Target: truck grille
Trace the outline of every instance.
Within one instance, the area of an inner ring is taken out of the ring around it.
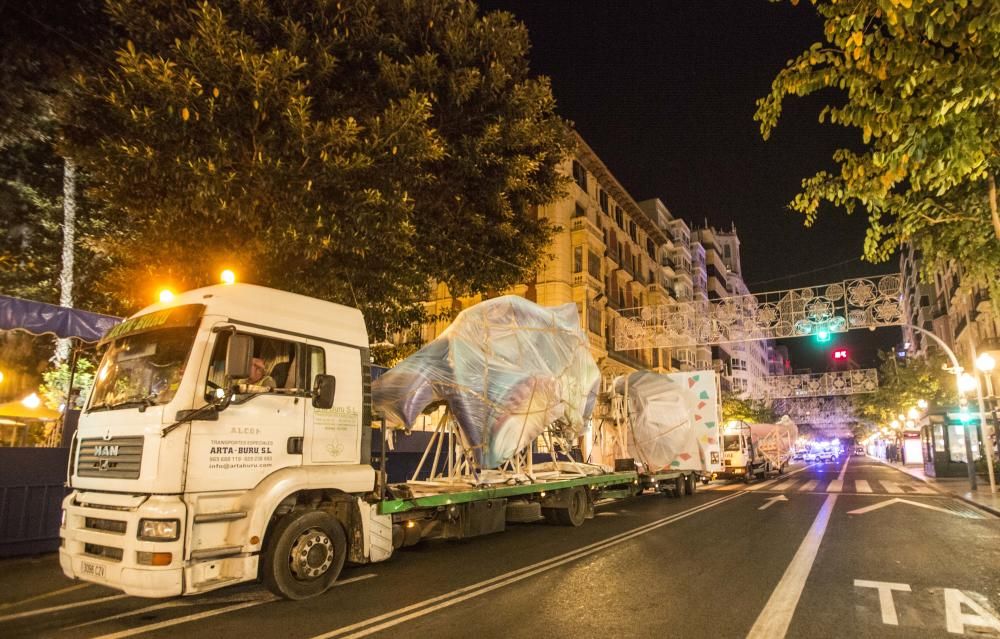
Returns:
[[[83,477],[102,477],[124,479],[137,479],[139,475],[144,437],[116,437],[108,440],[99,438],[81,439],[79,447],[79,457],[77,467],[77,475]]]
[[[118,562],[122,561],[123,555],[123,550],[119,548],[115,548],[98,544],[86,543],[84,546],[84,551],[86,554]]]
[[[94,530],[119,534],[125,534],[127,527],[127,522],[100,518],[85,517],[85,529]]]

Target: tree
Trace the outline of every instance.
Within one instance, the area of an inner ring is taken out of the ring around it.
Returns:
[[[57,148],[61,135],[61,114],[66,102],[72,101],[72,76],[98,60],[93,44],[100,40],[108,26],[97,0],[81,0],[69,4],[47,0],[23,4],[7,3],[0,24],[0,106],[0,225],[7,232],[0,239],[0,288],[6,293],[73,307],[75,297],[82,297],[89,306],[96,302],[89,282],[101,272],[99,259],[78,241],[86,239],[95,228],[89,217],[77,218],[79,177],[72,160],[60,154]],[[74,263],[78,256],[90,266],[79,283]],[[74,296],[74,286],[84,294]],[[68,342],[60,352],[66,355]]]
[[[909,359],[903,363],[897,362],[894,352],[879,352],[879,386],[876,392],[856,396],[855,400],[858,412],[876,425],[886,425],[918,404],[921,399],[933,406],[947,406],[957,404],[957,394],[954,375],[945,369],[945,359],[939,355]]]
[[[722,416],[723,422],[738,420],[750,423],[775,423],[779,418],[771,403],[763,400],[741,398],[731,393],[724,392],[722,399]]]
[[[822,171],[804,181],[790,208],[804,214],[807,227],[815,221],[823,201],[844,207],[848,213],[860,208],[868,213],[869,227],[863,250],[866,258],[874,262],[888,260],[902,243],[911,242],[922,251],[926,277],[953,258],[960,264],[969,282],[989,286],[995,303],[1000,303],[1000,216],[997,209],[996,176],[1000,166],[1000,121],[997,102],[1000,97],[1000,3],[989,0],[864,0],[858,1],[812,0],[824,23],[825,43],[816,43],[789,62],[773,81],[770,94],[758,101],[757,119],[765,140],[777,125],[785,98],[835,89],[841,94],[820,112],[820,120],[860,129],[864,151],[841,149],[833,153],[839,172]]]
[[[39,390],[45,406],[53,410],[62,410],[66,403],[66,395],[70,380],[70,365],[67,361],[57,362],[54,367],[42,374],[43,382]],[[74,409],[82,409],[94,382],[94,375],[95,363],[85,357],[81,356],[77,360],[76,368],[73,372],[73,406],[68,407]]]
[[[498,290],[526,278],[543,259],[552,229],[536,208],[559,197],[566,180],[556,169],[573,144],[567,125],[556,116],[548,80],[528,77],[526,29],[505,12],[479,16],[475,4],[462,0],[362,0],[350,3],[316,0],[269,3],[228,0],[196,2],[108,0],[108,12],[118,32],[116,60],[106,71],[82,77],[68,149],[97,180],[90,193],[105,205],[109,233],[98,246],[115,264],[105,275],[105,285],[135,308],[149,302],[158,283],[184,288],[211,283],[224,265],[234,268],[245,280],[361,307],[372,326],[402,326],[417,318],[430,280],[444,281],[457,294]]]

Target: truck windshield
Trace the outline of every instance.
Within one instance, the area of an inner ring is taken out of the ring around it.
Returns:
[[[740,451],[740,435],[725,435],[724,438],[724,451]]]
[[[97,371],[89,411],[150,406],[168,403],[175,396],[195,335],[196,327],[176,327],[152,331],[119,338],[110,344]]]

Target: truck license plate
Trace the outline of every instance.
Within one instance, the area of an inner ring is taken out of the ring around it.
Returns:
[[[84,561],[81,561],[80,566],[82,575],[87,575],[97,577],[103,579],[106,575],[106,567],[102,565],[92,563]]]

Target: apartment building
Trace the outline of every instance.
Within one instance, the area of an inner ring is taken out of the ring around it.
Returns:
[[[653,348],[623,352],[614,349],[614,331],[617,319],[635,313],[637,308],[697,300],[712,300],[747,292],[741,276],[737,233],[718,233],[709,228],[693,232],[685,221],[674,217],[664,203],[656,198],[637,203],[579,135],[577,153],[562,166],[565,174],[573,178],[566,196],[538,211],[563,231],[554,235],[547,259],[532,279],[507,291],[546,306],[575,303],[594,356],[604,376],[613,376],[647,368],[659,372],[716,368],[721,374],[723,388],[745,394],[755,391],[767,373],[766,347],[763,342],[712,347]],[[453,298],[444,284],[436,284],[425,308],[430,316],[441,319],[423,327],[421,336],[424,343],[438,336],[457,312],[481,300],[481,296]]]

